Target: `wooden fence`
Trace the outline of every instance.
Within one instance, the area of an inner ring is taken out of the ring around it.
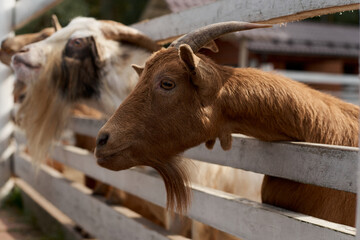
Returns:
[[[211,152],[202,145],[184,152],[185,157],[202,161],[246,170],[356,193],[357,187],[358,148],[317,144],[285,142],[281,143],[267,143],[240,135],[233,135],[233,148],[229,151],[223,151],[217,144]],[[102,239],[187,239],[175,235],[146,220],[138,214],[124,207],[107,205],[102,198],[91,196],[91,191],[84,186],[66,179],[58,172],[46,166],[41,166],[36,175],[29,158],[18,146],[16,153],[10,158],[11,149],[3,154],[5,159],[11,159],[14,168],[10,171],[9,160],[4,165],[0,164],[0,181],[12,172],[16,174],[16,184],[25,191],[34,190],[45,198],[75,223],[97,238]],[[199,186],[192,185],[193,202],[187,216],[243,239],[355,239],[356,228],[346,226],[244,199],[238,196]],[[163,42],[202,26],[212,23],[230,20],[270,23],[281,23],[339,11],[358,9],[357,0],[306,0],[300,1],[284,0],[222,0],[200,7],[168,15],[133,25],[156,40]],[[165,208],[166,202],[166,194],[162,180],[156,175],[134,169],[118,172],[113,172],[98,166],[92,153],[73,146],[66,146],[57,144],[51,154],[54,159],[101,181]],[[85,118],[73,118],[70,126],[72,131],[94,137],[104,122]],[[15,132],[15,138],[19,147],[25,142],[20,132]]]

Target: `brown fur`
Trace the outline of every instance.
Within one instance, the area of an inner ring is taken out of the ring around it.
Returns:
[[[96,154],[100,165],[115,170],[125,169],[137,165],[166,166],[173,163],[174,156],[205,141],[210,149],[218,137],[224,150],[231,148],[231,133],[241,133],[266,141],[277,141],[290,140],[351,146],[358,146],[358,124],[359,108],[279,75],[254,69],[237,69],[220,66],[200,54],[195,55],[188,45],[182,45],[178,50],[174,48],[164,49],[154,54],[147,62],[144,69],[141,73],[138,85],[99,132],[99,137],[109,134],[107,142],[97,145]],[[266,176],[263,186],[262,197],[264,202],[343,224],[354,225],[355,201],[355,194],[308,185]],[[170,195],[175,193],[178,205],[187,205],[189,196],[178,193],[184,188],[181,179],[164,178],[168,193],[168,201],[175,201]],[[162,89],[163,83],[169,84],[174,83],[175,87],[169,90]]]

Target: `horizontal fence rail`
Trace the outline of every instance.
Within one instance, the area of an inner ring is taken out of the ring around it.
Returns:
[[[356,175],[358,152],[358,148],[317,144],[288,142],[272,143],[262,141],[237,134],[233,134],[232,150],[227,151],[223,151],[218,143],[216,143],[213,150],[208,150],[203,144],[189,150],[184,153],[184,157],[221,165],[289,179],[292,180],[356,193]],[[75,132],[95,137],[97,132],[104,122],[92,119],[73,118],[71,126]]]
[[[212,189],[194,185],[192,189],[193,201],[188,216],[194,219],[231,234],[246,239],[268,239],[354,239],[355,233],[354,228],[333,223],[323,220],[258,203],[237,196]],[[163,207],[166,207],[166,192],[162,179],[156,174],[148,173],[137,169],[133,169],[117,172],[101,168],[97,164],[93,154],[86,150],[71,146],[55,145],[51,154],[52,158],[68,166],[81,171],[85,174],[110,185]],[[199,160],[205,159],[209,162],[221,163],[217,159],[222,159],[229,167],[239,162],[244,162],[235,159],[231,160],[231,156],[220,156],[216,154],[225,152],[217,146],[211,152],[210,159],[208,155],[202,156],[204,151],[211,151],[198,147],[191,150],[189,155],[197,155],[193,158]],[[253,152],[253,149],[260,149],[264,147],[252,143],[263,143],[254,139],[234,135],[234,148],[240,145],[246,148],[246,152]],[[314,151],[312,144],[298,143],[264,143],[271,145],[291,145],[309,148],[309,149],[298,148],[299,152]],[[320,152],[326,159],[331,153],[327,150],[338,151],[338,147],[334,146],[321,145],[324,149]],[[99,127],[95,122],[102,122],[97,120],[85,119],[86,123]],[[18,142],[23,142],[22,135],[17,133]],[[357,148],[348,148],[352,153],[356,152]],[[270,227],[274,222],[279,228]],[[81,118],[77,118],[73,121],[81,122]],[[250,157],[244,161],[252,161]],[[275,167],[278,163],[271,162]],[[302,163],[302,158],[297,160]],[[292,153],[292,157],[297,154]],[[259,228],[256,226],[264,226]]]
[[[267,239],[309,239],[311,235],[315,239],[353,239],[355,232],[354,228],[348,227],[296,213],[243,199],[238,196],[211,189],[193,185],[192,189],[193,201],[188,216],[194,219],[239,237],[247,239],[262,239],[266,236]],[[117,172],[110,171],[105,169],[99,168],[92,153],[72,146],[55,146],[53,152],[52,157],[61,163],[82,171],[87,175],[118,188],[164,207],[166,206],[165,191],[162,180],[157,175],[149,174],[134,169]],[[270,228],[271,222],[282,227],[276,229]],[[255,226],[267,226],[269,227],[259,228]],[[304,231],[308,234],[304,236]]]
[[[359,9],[359,4],[358,0],[310,0],[304,1],[282,0],[222,0],[202,6],[189,9],[184,11],[163,16],[148,21],[140,22],[131,26],[137,28],[155,40],[159,41],[163,41],[168,39],[172,39],[177,36],[185,34],[192,30],[199,28],[212,23],[227,21],[238,21],[255,22],[276,24],[302,20],[302,19],[309,18],[325,14]]]
[[[11,158],[16,149],[14,145],[15,144],[10,144],[1,155],[0,158],[0,188],[10,179],[11,175]]]
[[[23,26],[30,21],[35,18],[46,12],[48,10],[61,2],[63,0],[18,0],[15,6],[14,13],[14,21],[15,25],[14,28],[17,29]],[[50,23],[50,18],[49,21]]]
[[[294,80],[306,83],[319,84],[324,84],[345,85],[349,85],[358,87],[359,85],[359,79],[358,75],[346,74],[331,74],[315,72],[300,71],[284,70],[277,70],[275,71],[279,73]]]
[[[51,203],[97,238],[109,240],[116,238],[117,239],[156,239],[163,240],[167,239],[180,240],[185,240],[186,238],[179,236],[174,236],[158,226],[143,218],[136,213],[126,208],[118,206],[110,206],[104,203],[104,200],[91,196],[91,191],[81,184],[76,183],[72,183],[62,177],[60,173],[46,166],[41,166],[37,173],[28,156],[22,153],[15,154],[14,168],[16,175],[28,183],[33,188],[42,195],[46,197]]]

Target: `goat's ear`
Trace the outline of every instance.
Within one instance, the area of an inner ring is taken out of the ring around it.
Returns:
[[[179,48],[179,56],[180,60],[184,63],[187,68],[192,75],[191,80],[194,85],[198,87],[197,89],[202,96],[210,96],[214,94],[218,91],[219,87],[218,85],[218,81],[214,81],[215,73],[212,68],[208,67],[205,61],[201,60],[198,56],[195,55],[190,46],[186,44],[182,44]]]
[[[215,53],[217,53],[219,50],[217,45],[214,40],[210,41],[209,43],[202,47],[203,48],[210,50]]]
[[[200,58],[195,55],[192,50],[190,46],[186,44],[182,44],[179,48],[179,52],[178,53],[181,60],[192,74],[195,74],[196,68],[198,66],[200,59]]]
[[[135,64],[133,64],[131,65],[133,69],[137,72],[138,76],[141,76],[142,72],[143,72],[144,68],[139,66]]]

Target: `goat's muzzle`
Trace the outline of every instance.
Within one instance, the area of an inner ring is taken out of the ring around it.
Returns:
[[[114,147],[110,139],[111,135],[107,132],[99,132],[96,143],[95,155],[97,159],[97,163],[102,167],[112,170],[117,171],[127,169],[132,167],[136,165],[131,159],[131,152],[129,146],[122,146]]]
[[[109,138],[109,133],[105,132],[106,133],[102,133],[97,137],[96,144],[98,148],[102,147],[102,146],[106,145]]]

